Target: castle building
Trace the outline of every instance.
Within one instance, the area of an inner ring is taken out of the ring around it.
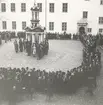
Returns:
[[[94,35],[98,33],[103,33],[103,0],[36,0],[36,2],[40,9],[40,16],[39,14],[40,20],[40,24],[45,27],[47,32],[55,32],[64,33],[62,32],[72,33],[85,32],[89,34],[93,34]],[[0,0],[0,31],[16,31],[14,32],[24,31],[24,29],[25,27],[30,25],[31,16],[31,12],[30,10],[34,3],[34,0]]]

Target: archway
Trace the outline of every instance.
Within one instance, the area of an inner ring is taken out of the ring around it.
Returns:
[[[79,30],[80,35],[81,34],[85,34],[85,28],[84,27],[80,27]]]

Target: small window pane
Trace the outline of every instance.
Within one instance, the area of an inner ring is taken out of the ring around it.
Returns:
[[[103,24],[103,17],[99,17],[99,24]]]
[[[49,10],[50,12],[54,12],[54,3],[50,3],[49,6]]]
[[[103,28],[100,28],[99,31],[101,34],[103,32]]]
[[[6,12],[6,4],[5,3],[1,3],[1,10],[2,12]]]
[[[53,31],[54,29],[54,22],[49,22],[49,30]]]
[[[67,29],[67,22],[62,22],[62,31],[66,31]]]
[[[101,0],[100,3],[102,6],[103,4],[103,0]]]
[[[11,3],[11,12],[15,12],[15,3]]]
[[[62,11],[64,12],[68,12],[68,3],[63,3]]]
[[[21,12],[26,12],[26,3],[21,3]]]
[[[13,21],[12,24],[12,29],[16,29],[16,21]]]
[[[83,11],[83,18],[87,18],[88,16],[88,12],[87,11]]]
[[[91,33],[92,32],[92,28],[88,28],[88,32]]]
[[[6,21],[3,21],[2,23],[2,27],[3,29],[7,29],[7,25]]]

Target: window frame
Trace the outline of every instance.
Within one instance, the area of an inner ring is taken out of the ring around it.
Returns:
[[[102,33],[103,32],[103,28],[99,28],[99,33]]]
[[[62,3],[62,11],[63,13],[67,13],[68,11],[68,3]]]
[[[83,11],[83,19],[87,19],[88,17],[88,11]]]
[[[54,22],[49,22],[49,29],[50,31],[54,31]]]
[[[2,21],[2,29],[5,30],[7,29],[7,22],[6,21]]]
[[[16,11],[16,7],[15,3],[11,3],[11,12],[15,12]]]
[[[99,17],[99,24],[103,24],[103,17]]]
[[[6,3],[1,3],[1,12],[6,12]]]
[[[54,13],[55,9],[55,4],[53,3],[49,3],[49,11],[50,13]]]
[[[16,21],[12,21],[12,29],[15,30],[16,30],[17,26],[16,25]]]
[[[91,33],[92,32],[92,28],[88,28],[88,33]]]
[[[103,0],[100,0],[100,5],[103,5]]]
[[[26,12],[26,3],[21,3],[21,12]]]
[[[62,31],[67,31],[67,22],[62,22]]]

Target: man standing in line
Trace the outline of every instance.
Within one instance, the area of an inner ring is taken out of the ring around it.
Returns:
[[[14,42],[15,51],[17,54],[18,50],[18,44],[16,39]]]
[[[20,52],[23,52],[23,44],[21,39],[19,39],[19,46]]]

